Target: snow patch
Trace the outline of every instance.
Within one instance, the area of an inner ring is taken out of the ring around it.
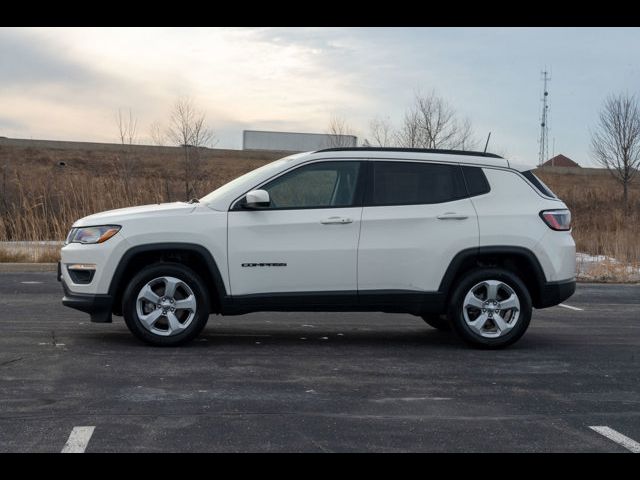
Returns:
[[[580,252],[576,252],[576,274],[578,280],[594,281],[627,282],[631,282],[640,281],[640,265],[636,265],[624,263],[613,257],[602,255],[593,255]]]

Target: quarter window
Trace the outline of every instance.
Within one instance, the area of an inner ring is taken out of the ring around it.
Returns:
[[[296,208],[315,208],[348,207],[357,203],[356,194],[360,162],[334,161],[332,162],[319,162],[300,167],[272,181],[263,187],[270,195],[271,204],[269,208],[273,209]]]
[[[462,168],[469,196],[476,196],[488,193],[491,190],[487,179],[481,167],[462,166]]]
[[[464,181],[460,167],[456,165],[433,164],[413,162],[374,162],[373,173],[373,184],[371,204],[379,206],[386,205],[432,204],[447,202],[467,197]]]
[[[541,180],[530,170],[521,173],[536,187],[536,189],[542,194],[552,198],[558,198],[545,183]]]

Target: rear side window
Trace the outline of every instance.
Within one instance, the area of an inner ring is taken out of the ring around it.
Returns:
[[[377,206],[392,205],[431,204],[447,202],[463,198],[467,196],[460,166],[454,165],[433,164],[408,162],[377,162],[373,163],[373,185],[370,204]]]
[[[532,170],[522,172],[525,177],[534,185],[539,192],[546,196],[553,198],[557,198],[556,196],[546,184],[535,175]]]
[[[462,169],[469,196],[476,196],[488,193],[490,190],[490,185],[481,167],[477,167],[463,166]]]

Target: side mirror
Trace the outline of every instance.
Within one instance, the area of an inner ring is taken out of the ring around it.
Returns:
[[[247,193],[245,198],[246,202],[242,207],[249,209],[255,209],[267,207],[270,205],[270,200],[269,193],[264,190],[254,190]]]

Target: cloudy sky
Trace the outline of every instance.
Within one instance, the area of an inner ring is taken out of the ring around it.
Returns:
[[[471,121],[479,139],[492,132],[489,149],[526,163],[537,162],[542,85],[540,71],[546,66],[553,74],[549,88],[551,140],[555,139],[555,151],[589,166],[589,130],[606,95],[616,92],[640,93],[640,28],[145,28],[0,28],[0,137],[117,142],[115,116],[119,108],[133,109],[142,143],[150,143],[150,124],[165,121],[172,105],[179,96],[188,96],[206,112],[209,125],[216,131],[220,148],[241,148],[242,129],[324,132],[332,115],[344,118],[362,139],[370,136],[369,123],[374,117],[388,118],[397,125],[416,92],[436,91]]]

